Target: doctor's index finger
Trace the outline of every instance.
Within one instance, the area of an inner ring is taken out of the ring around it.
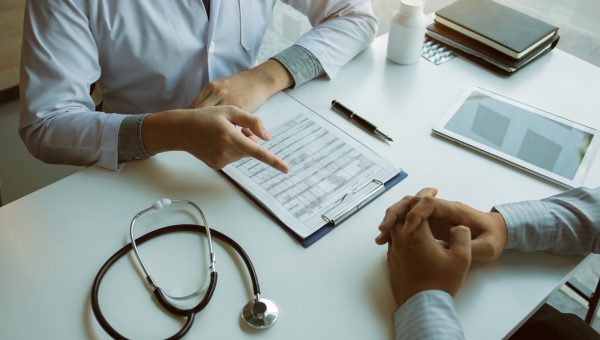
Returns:
[[[234,137],[237,143],[241,150],[245,155],[253,157],[258,160],[286,174],[288,173],[288,167],[285,162],[278,157],[270,151],[263,147],[259,144],[250,140],[246,137],[240,134]]]

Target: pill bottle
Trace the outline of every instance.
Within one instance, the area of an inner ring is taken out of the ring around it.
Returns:
[[[425,33],[427,18],[423,11],[423,0],[402,0],[399,9],[392,17],[388,39],[387,53],[387,57],[392,61],[399,64],[413,64],[417,62],[421,56]]]

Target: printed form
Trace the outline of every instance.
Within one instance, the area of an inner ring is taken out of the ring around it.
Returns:
[[[342,214],[350,212],[368,198],[383,191],[383,183],[398,174],[399,170],[374,152],[285,93],[278,93],[266,102],[255,114],[259,116],[273,137],[269,142],[262,141],[261,145],[270,150],[286,162],[290,170],[288,174],[284,174],[253,158],[245,158],[226,167],[222,170],[259,202],[278,219],[299,236],[305,238]]]

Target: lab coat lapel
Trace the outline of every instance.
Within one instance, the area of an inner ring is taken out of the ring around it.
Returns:
[[[221,0],[209,0],[210,2],[210,16],[209,21],[208,40],[208,44],[212,43],[213,38],[213,34],[216,29],[218,20],[218,15],[220,8]]]

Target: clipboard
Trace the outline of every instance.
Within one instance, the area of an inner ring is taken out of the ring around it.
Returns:
[[[343,222],[388,190],[400,182],[408,176],[408,174],[401,170],[398,174],[386,182],[381,184],[381,189],[374,192],[365,198],[365,200],[348,211],[344,214],[339,215],[335,218],[331,219],[330,221],[307,238],[299,238],[296,234],[292,233],[305,248],[310,246],[337,227]]]
[[[225,167],[222,171],[231,182],[243,191],[256,203],[270,215],[306,248],[334,229],[362,208],[405,178],[407,174],[343,131],[293,98],[284,93],[278,93],[266,102],[255,114],[260,117],[273,136],[272,140],[260,143],[286,161],[290,167],[290,175],[285,175],[253,158],[246,158]]]
[[[325,222],[323,226],[307,237],[303,238],[298,235],[280,219],[268,209],[265,208],[263,204],[252,195],[248,195],[249,198],[272,218],[287,232],[293,237],[305,248],[307,248],[326,235],[367,205],[397,184],[404,180],[408,175],[405,171],[401,170],[398,174],[386,182],[382,184],[381,189],[374,192],[366,198],[360,204],[356,205],[345,214],[332,218],[329,222]],[[225,178],[240,190],[247,193],[246,189],[227,175],[225,172],[221,171]]]

